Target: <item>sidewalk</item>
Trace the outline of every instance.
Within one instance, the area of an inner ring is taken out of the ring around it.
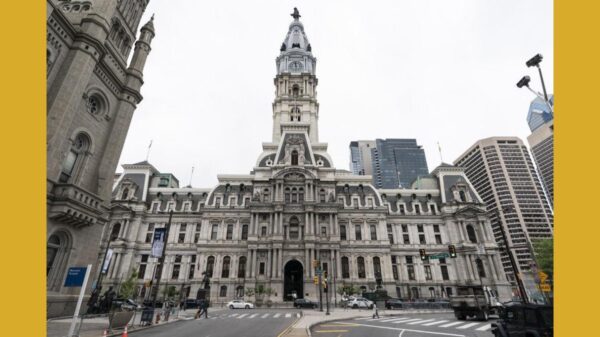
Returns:
[[[105,315],[89,318],[84,318],[79,333],[79,337],[103,337],[103,330],[108,330],[109,322],[108,317]],[[183,320],[192,319],[197,311],[197,309],[187,309],[189,310],[182,311],[170,316],[168,321],[161,321],[160,323],[147,326],[140,326],[139,323],[141,315],[137,312],[133,320],[128,326],[128,332],[138,331]],[[52,319],[47,321],[47,337],[66,337],[68,333],[72,319],[72,317],[68,318]],[[113,331],[109,332],[108,336],[121,336],[124,329],[113,329]],[[217,308],[209,310],[209,314],[226,310],[223,308]],[[77,327],[75,331],[77,332]]]
[[[336,308],[330,312],[330,315],[326,315],[325,312],[321,312],[316,310],[303,310],[303,316],[285,332],[279,336],[292,337],[311,337],[310,328],[315,325],[320,323],[338,320],[344,320],[365,317],[371,317],[374,311],[370,310],[345,309]],[[452,312],[452,310],[424,310],[379,310],[380,316],[398,316],[411,314],[438,313]]]

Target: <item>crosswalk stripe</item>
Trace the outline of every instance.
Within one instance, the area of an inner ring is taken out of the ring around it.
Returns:
[[[389,321],[392,323],[400,323],[402,322],[411,320],[411,318],[403,318],[397,319],[396,317],[396,319]]]
[[[485,331],[491,329],[491,324],[487,324],[483,326],[476,329],[476,330],[481,331]]]
[[[291,314],[290,313],[286,313],[285,316],[286,318],[290,318],[291,316]]]
[[[449,321],[445,320],[442,320],[440,321],[435,321],[430,323],[422,324],[425,326],[429,326],[441,324]]]
[[[277,318],[281,316],[281,313],[278,313],[276,314],[272,317]]]
[[[257,316],[259,314],[256,313],[251,315],[247,318],[253,318]]]
[[[247,312],[246,314],[242,314],[237,317],[239,319],[240,319],[248,315]]]
[[[296,317],[299,318],[300,317],[300,313],[296,313]]]
[[[460,324],[465,323],[461,321],[454,321],[456,322],[452,322],[447,324],[441,325],[441,327],[449,327]]]
[[[398,321],[396,322],[392,322],[396,324],[402,323],[406,323],[414,321],[419,321],[422,319],[410,319],[408,320],[398,322]]]
[[[480,323],[470,323],[459,327],[456,328],[458,329],[466,329],[477,325]]]
[[[362,317],[358,318],[355,318],[355,320],[366,320],[371,318],[369,317]]]
[[[234,317],[238,315],[240,315],[236,313],[234,314],[230,314],[229,317]]]
[[[262,316],[261,317],[261,318],[265,318],[269,316],[269,313],[267,313]]]
[[[389,319],[381,320],[381,322],[389,322],[397,320],[399,318],[391,318],[393,319]]]
[[[416,321],[408,323],[408,325],[413,325],[426,323],[434,320],[432,319],[426,319],[428,320],[424,320]]]

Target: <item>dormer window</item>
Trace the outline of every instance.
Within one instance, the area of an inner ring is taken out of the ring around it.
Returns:
[[[298,165],[298,151],[294,150],[291,155],[291,165]]]
[[[123,189],[121,197],[122,200],[127,200],[129,193],[129,187],[128,189],[127,187]]]

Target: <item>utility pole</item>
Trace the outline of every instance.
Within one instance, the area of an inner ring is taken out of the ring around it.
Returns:
[[[163,270],[165,257],[166,248],[168,243],[169,232],[173,213],[172,208],[169,212],[169,217],[168,222],[166,225],[166,229],[164,239],[164,244],[162,248],[161,256],[159,258],[157,265],[157,278],[154,286],[156,287],[156,292],[153,291],[153,301],[152,299],[153,306],[153,310],[156,306],[156,302],[158,293],[160,290],[160,281],[162,277]]]

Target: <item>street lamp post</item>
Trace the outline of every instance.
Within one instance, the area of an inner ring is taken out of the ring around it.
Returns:
[[[496,208],[494,211],[497,215],[500,223],[498,227],[499,227],[507,254],[508,254],[511,265],[511,268],[516,279],[521,299],[522,299],[523,303],[527,304],[528,302],[526,291],[521,279],[519,275],[515,259],[509,246],[507,237],[504,228],[503,213],[502,215],[499,213],[513,209],[510,206],[501,210]]]
[[[519,89],[525,87],[538,97],[543,100],[548,107],[551,114],[553,114],[553,110],[551,105],[549,101],[545,86],[541,69],[540,64],[543,58],[542,54],[537,54],[526,62],[527,67],[533,67],[531,66],[537,67],[540,76],[543,92],[543,96],[529,87],[529,83],[531,79],[528,75],[521,78],[517,84],[516,84]]]

